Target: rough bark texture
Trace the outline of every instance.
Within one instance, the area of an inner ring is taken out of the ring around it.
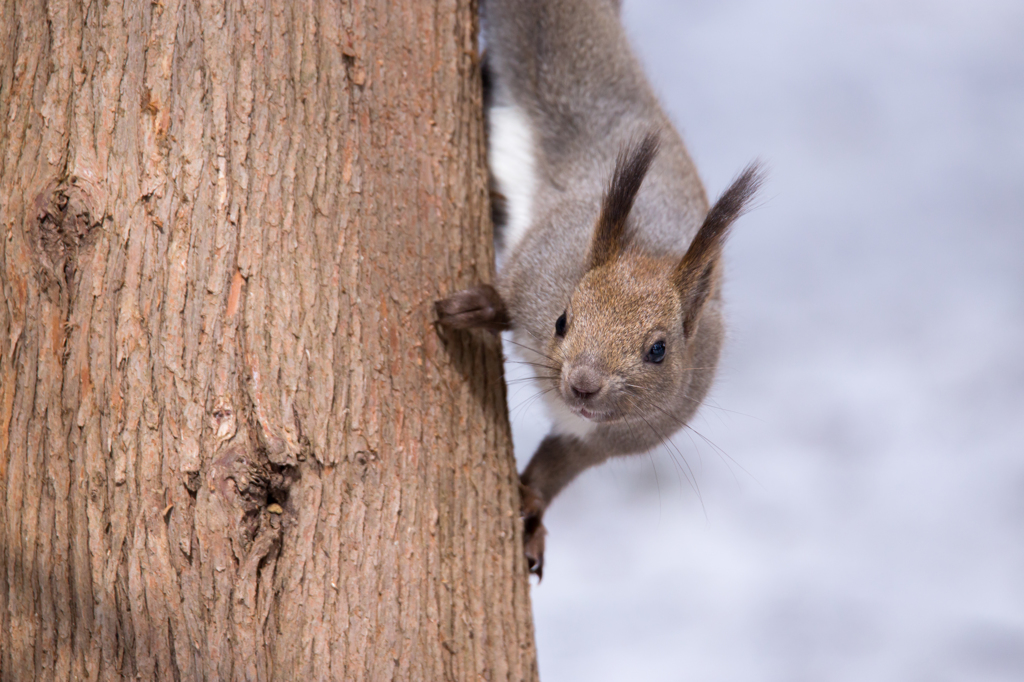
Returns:
[[[1,0],[0,21],[0,680],[378,679],[535,679],[528,587],[497,340],[485,335],[439,339],[432,326],[432,300],[492,275],[474,8],[462,0],[380,7],[326,0],[135,1]]]

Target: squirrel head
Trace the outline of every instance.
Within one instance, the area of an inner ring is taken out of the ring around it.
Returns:
[[[692,371],[702,369],[693,366],[701,317],[718,284],[721,253],[730,225],[743,211],[762,181],[762,172],[756,163],[747,168],[712,207],[684,256],[645,253],[630,238],[629,217],[637,194],[658,150],[658,136],[651,134],[620,152],[589,247],[589,269],[577,285],[562,315],[553,321],[547,355],[558,362],[561,371],[553,378],[564,403],[575,413],[594,422],[610,422],[648,413],[661,397],[673,398]]]

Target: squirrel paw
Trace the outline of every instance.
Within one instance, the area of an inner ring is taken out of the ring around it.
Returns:
[[[524,524],[524,552],[530,572],[537,575],[539,580],[542,579],[544,560],[544,542],[546,530],[541,521],[544,509],[543,501],[535,491],[525,485],[521,485],[522,507],[521,513]]]
[[[434,302],[439,324],[452,329],[467,329],[480,328],[495,331],[502,331],[510,328],[510,321],[505,305],[497,291],[491,285],[482,285],[457,292],[447,298]]]

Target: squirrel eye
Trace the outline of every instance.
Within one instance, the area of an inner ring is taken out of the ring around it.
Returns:
[[[664,359],[665,353],[665,343],[662,341],[658,341],[652,345],[645,358],[646,361],[655,363],[659,363]]]
[[[567,320],[566,313],[564,310],[562,314],[556,321],[555,326],[555,331],[556,335],[560,337],[564,337],[565,333],[566,326]]]

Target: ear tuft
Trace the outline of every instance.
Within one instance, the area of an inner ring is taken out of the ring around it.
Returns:
[[[744,213],[764,180],[765,174],[763,167],[758,161],[748,166],[723,194],[710,210],[684,256],[675,269],[673,280],[683,299],[684,309],[684,331],[687,337],[692,335],[704,304],[715,286],[717,265],[730,227],[737,218]]]
[[[590,268],[596,268],[609,262],[621,254],[627,243],[626,227],[628,217],[644,179],[659,149],[659,136],[657,132],[649,132],[638,142],[632,141],[626,145],[618,155],[612,179],[603,201],[599,218],[595,230],[591,251]]]

